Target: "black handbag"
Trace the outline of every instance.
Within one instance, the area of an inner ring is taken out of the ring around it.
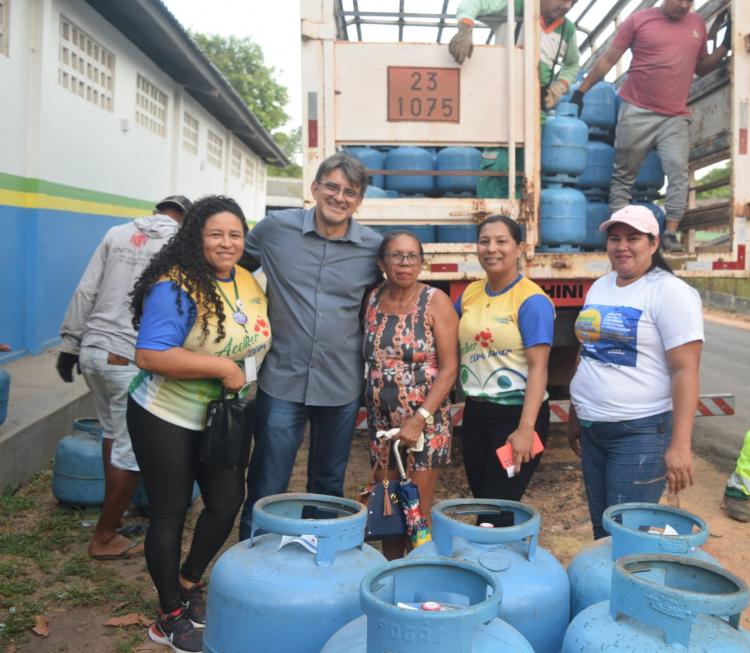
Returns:
[[[208,403],[206,422],[199,453],[199,460],[207,465],[231,470],[243,469],[248,466],[252,439],[252,429],[254,418],[254,401],[241,398],[237,395],[232,396],[222,387],[221,398]]]
[[[388,469],[387,456],[380,455],[376,461],[372,469],[368,485],[360,492],[359,501],[367,506],[367,519],[365,535],[365,540],[379,540],[392,537],[405,536],[407,531],[404,511],[396,491],[398,480],[391,480],[375,481],[375,474],[378,468]],[[386,454],[390,446],[390,441],[384,441]],[[393,455],[400,455],[395,450]]]

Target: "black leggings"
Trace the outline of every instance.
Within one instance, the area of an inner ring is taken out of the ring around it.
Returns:
[[[537,456],[529,463],[523,464],[519,473],[510,479],[500,464],[495,452],[497,448],[505,444],[507,438],[518,426],[523,406],[504,405],[467,398],[462,423],[463,460],[469,486],[474,497],[520,501],[541,458],[541,454]],[[542,442],[546,444],[549,429],[550,417],[549,403],[545,400],[540,408],[535,427]],[[480,515],[477,522],[488,522],[500,526],[513,525],[512,513],[502,513],[501,517],[489,515]]]
[[[183,428],[162,420],[143,408],[129,397],[127,411],[127,425],[150,505],[150,521],[145,540],[145,554],[148,568],[159,595],[161,608],[166,614],[180,607],[178,573],[190,582],[198,582],[210,562],[227,539],[244,497],[244,470],[231,471],[208,466],[199,462],[198,455],[202,432]],[[205,507],[198,518],[189,553],[180,570],[181,543],[185,516],[191,504],[193,484],[196,479],[199,485]]]

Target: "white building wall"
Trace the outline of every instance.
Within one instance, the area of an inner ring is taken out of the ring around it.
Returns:
[[[34,42],[32,33],[33,17],[42,3],[31,0],[12,0],[9,6],[8,27],[13,30],[9,37],[7,55],[0,53],[0,83],[2,87],[3,100],[0,104],[0,149],[2,153],[0,171],[21,176],[25,174],[27,147],[27,136],[30,132],[31,111],[29,105],[29,88],[37,85],[34,78],[32,47],[29,45]]]
[[[0,104],[0,143],[3,153],[0,172],[42,179],[85,189],[150,200],[176,191],[194,198],[211,193],[223,193],[236,197],[251,220],[265,204],[265,185],[245,183],[244,165],[248,157],[256,162],[256,175],[266,168],[263,163],[153,62],[82,0],[10,0],[10,56],[0,55],[0,75],[4,88],[19,90]],[[66,89],[59,82],[61,13],[115,56],[112,112],[100,107]],[[161,136],[136,123],[136,87],[139,73],[168,96],[166,134]],[[183,117],[185,109],[199,120],[197,155],[187,152],[182,145]],[[222,166],[218,168],[209,161],[207,143],[209,128],[223,140]],[[233,145],[242,150],[242,169],[239,177],[231,175],[231,153]]]

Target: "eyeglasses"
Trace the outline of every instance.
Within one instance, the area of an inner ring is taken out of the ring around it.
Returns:
[[[319,184],[325,189],[327,194],[335,196],[342,192],[345,198],[349,200],[353,200],[359,197],[360,193],[351,188],[341,186],[333,182],[326,181]]]
[[[404,253],[396,251],[387,253],[383,256],[387,259],[390,259],[394,263],[400,263],[400,264],[405,262],[410,265],[413,265],[421,261],[422,258],[421,255],[413,253]]]

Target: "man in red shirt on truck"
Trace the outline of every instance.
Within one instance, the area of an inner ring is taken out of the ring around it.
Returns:
[[[631,49],[632,59],[627,77],[619,92],[623,100],[616,131],[614,171],[609,199],[610,212],[614,212],[630,203],[632,186],[640,166],[650,150],[656,148],[668,181],[665,202],[667,227],[661,241],[666,251],[683,251],[676,232],[687,203],[690,111],[687,102],[694,74],[704,75],[715,69],[730,49],[732,24],[728,22],[723,42],[708,54],[706,25],[702,17],[691,11],[694,0],[663,0],[661,6],[633,13],[620,26],[610,47],[597,61],[571,99],[582,108],[583,95],[606,75],[627,49]],[[723,14],[714,22],[713,35],[724,21]]]

